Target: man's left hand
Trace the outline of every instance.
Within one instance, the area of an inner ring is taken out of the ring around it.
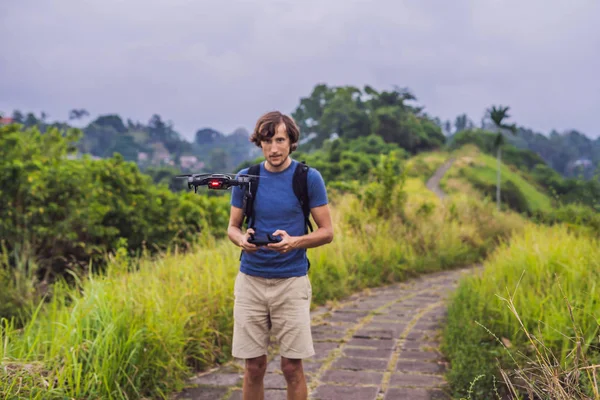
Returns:
[[[269,248],[280,253],[286,253],[291,250],[295,249],[296,238],[289,235],[286,231],[282,230],[276,230],[271,236],[280,236],[282,240],[277,243],[270,243],[266,246]]]

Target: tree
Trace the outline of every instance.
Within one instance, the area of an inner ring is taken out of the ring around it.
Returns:
[[[82,109],[73,109],[69,111],[69,115],[68,116],[69,120],[77,120],[81,119],[90,115],[88,111],[86,109],[80,108]]]
[[[511,132],[513,135],[516,134],[516,124],[505,124],[502,122],[511,117],[507,114],[510,107],[497,106],[499,107],[493,106],[487,112],[489,117],[497,129],[497,133],[494,144],[494,148],[497,154],[497,188],[496,193],[498,210],[500,210],[501,174],[501,148],[504,143],[504,131]]]

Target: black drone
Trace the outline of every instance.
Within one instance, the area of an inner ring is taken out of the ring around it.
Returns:
[[[236,176],[232,174],[210,173],[206,173],[202,174],[191,174],[177,175],[176,178],[187,178],[188,182],[188,187],[190,190],[193,186],[196,194],[198,186],[206,186],[212,190],[226,190],[233,186],[244,186],[248,185],[252,182],[255,182],[258,176],[254,175],[242,174],[236,177]]]

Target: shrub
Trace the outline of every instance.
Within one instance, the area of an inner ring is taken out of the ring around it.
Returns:
[[[0,239],[4,242],[7,264],[15,269],[19,257],[24,257],[20,249],[28,248],[28,254],[38,266],[37,277],[44,285],[67,272],[82,276],[90,265],[100,268],[104,265],[105,255],[115,250],[123,238],[130,253],[145,251],[152,254],[172,246],[184,247],[204,236],[223,237],[228,219],[228,202],[226,198],[195,195],[189,192],[172,193],[166,185],[157,186],[131,162],[127,162],[118,154],[109,159],[93,160],[86,156],[78,159],[72,151],[81,133],[75,129],[63,133],[54,127],[42,134],[35,127],[23,130],[17,124],[0,127],[0,235]]]

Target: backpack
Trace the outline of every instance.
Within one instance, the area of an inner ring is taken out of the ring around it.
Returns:
[[[293,190],[302,208],[305,222],[305,234],[313,231],[313,227],[310,221],[310,207],[308,193],[308,172],[309,168],[303,160],[297,164],[293,177]],[[253,206],[257,191],[260,177],[247,186],[244,193],[243,202],[243,216],[247,227],[254,227],[254,214]],[[248,171],[248,175],[260,175],[260,164],[255,164],[250,167]],[[310,260],[307,267],[310,269]]]

